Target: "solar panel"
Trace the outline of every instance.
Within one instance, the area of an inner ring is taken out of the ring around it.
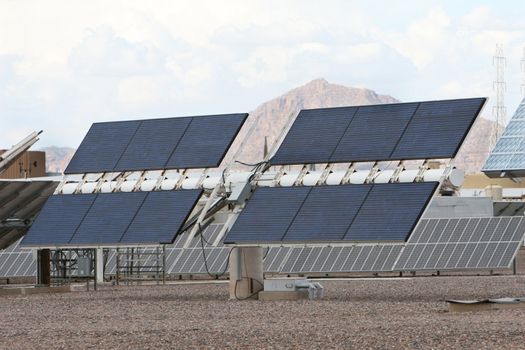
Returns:
[[[366,199],[344,237],[345,240],[360,241],[378,240],[393,241],[405,241],[422,214],[437,187],[438,183],[434,182],[429,182],[425,183],[407,183],[375,184]]]
[[[485,269],[508,268],[522,243],[525,232],[525,217],[502,217],[484,218],[434,219],[425,219],[421,220],[400,256],[395,266],[395,270],[436,270],[459,269]],[[429,225],[435,228],[432,230],[428,230]],[[423,240],[421,236],[427,236]]]
[[[455,156],[486,100],[485,98],[470,98],[472,99],[447,100],[412,103],[302,110],[297,117],[271,162],[275,165],[364,161],[377,161],[415,159],[450,158]]]
[[[194,168],[215,167],[219,166],[226,153],[243,124],[248,114],[231,114],[229,115],[220,115],[200,117],[194,117],[183,136],[180,140],[166,164],[165,168]]]
[[[311,189],[310,187],[283,187],[279,188],[259,187],[255,191],[244,209],[223,241],[226,243],[264,241],[281,241],[302,205]]]
[[[58,244],[67,244],[80,224],[82,220],[90,208],[96,197],[96,194],[83,194],[81,195],[58,195],[50,196],[28,232],[24,237],[21,244],[26,246],[35,245]]]
[[[482,170],[488,177],[499,177],[502,172],[512,177],[525,176],[525,99],[523,99],[519,106],[488,158]]]
[[[201,190],[181,190],[179,191],[168,191],[150,192],[142,205],[140,210],[136,215],[120,241],[122,243],[172,243],[177,232],[187,219],[192,209],[197,202],[202,192]]]
[[[69,243],[74,244],[118,244],[135,216],[139,210],[146,197],[147,192],[133,192],[129,193],[123,192],[117,193],[102,193],[98,194],[96,199],[74,234]]]
[[[120,171],[124,171],[148,169],[159,169],[165,166],[175,148],[178,144],[192,121],[191,117],[184,118],[172,118],[145,120],[141,122],[139,127],[113,170]]]
[[[328,162],[331,156],[357,110],[357,107],[343,107],[341,108],[329,108],[305,110],[301,110],[285,138],[271,161],[272,164],[288,164],[317,163]]]
[[[65,174],[158,169],[177,169],[215,167],[219,166],[224,156],[246,119],[247,114],[228,114],[222,115],[142,120],[97,123],[93,124],[66,169]]]
[[[405,103],[403,104],[392,104],[360,107],[351,122],[345,133],[339,142],[335,150],[330,158],[330,162],[344,162],[349,160],[356,161],[367,161],[386,160],[391,158],[391,154],[408,124],[418,105],[417,103]]]
[[[348,185],[308,187],[275,187],[257,188],[224,240],[225,243],[260,243],[305,241],[310,242],[349,241],[405,241],[424,210],[437,186],[435,182],[427,183],[412,183]]]
[[[472,98],[467,99],[436,101],[424,102],[420,103],[411,121],[392,154],[392,159],[416,159],[449,158],[454,157],[481,110],[486,100],[485,98]]]
[[[291,241],[295,240],[304,241],[326,241],[341,240],[344,236],[370,190],[373,185],[364,185],[360,186],[333,186],[313,187],[288,229],[283,239],[285,241]]]
[[[162,191],[156,192],[126,192],[72,195],[59,195],[51,196],[33,226],[23,240],[22,245],[29,246],[54,246],[97,245],[148,244],[171,243],[191,212],[202,192],[200,189],[196,190]]]
[[[94,123],[91,127],[63,173],[65,174],[76,173],[98,172],[111,171],[113,170],[140,125],[140,121],[121,121],[117,122],[112,122]]]

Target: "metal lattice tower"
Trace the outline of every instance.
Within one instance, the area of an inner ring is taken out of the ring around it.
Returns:
[[[496,69],[496,77],[493,83],[493,87],[496,97],[496,102],[493,108],[493,116],[496,122],[491,134],[491,148],[493,148],[500,136],[502,127],[506,125],[506,110],[504,98],[504,94],[506,90],[505,75],[506,58],[503,54],[503,48],[501,44],[497,44],[495,54],[493,57],[493,64]]]
[[[523,97],[524,96],[525,98],[525,46],[523,50],[523,55],[521,61],[521,69],[523,74],[522,77],[521,92]]]

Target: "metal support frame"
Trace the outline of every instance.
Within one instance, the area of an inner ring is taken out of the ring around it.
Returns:
[[[303,181],[304,176],[307,174],[308,174],[308,166],[304,164],[299,174],[294,183],[294,186],[301,186]]]
[[[424,176],[425,172],[429,169],[428,159],[425,159],[421,165],[420,164],[418,172],[414,180],[414,182],[421,182],[424,180]]]
[[[402,171],[405,170],[405,166],[404,161],[399,161],[394,172],[391,177],[389,181],[390,183],[394,183],[399,182],[399,177]]]
[[[326,181],[328,177],[331,173],[334,166],[334,164],[332,163],[327,163],[316,185],[321,185],[326,184]]]
[[[135,284],[139,285],[144,281],[152,280],[159,284],[165,284],[166,278],[166,262],[165,245],[160,246],[127,248],[117,248],[115,257],[116,261],[116,284],[119,285],[122,281],[127,285],[131,285]]]
[[[222,184],[218,183],[215,187],[208,198],[203,209],[202,210],[198,218],[196,223],[193,227],[189,234],[183,247],[183,248],[187,248],[190,246],[191,242],[199,230],[201,226],[204,222],[207,213],[214,201],[222,187]]]
[[[340,183],[341,185],[347,184],[350,182],[350,178],[351,176],[355,171],[355,167],[353,162],[351,163],[350,163]]]
[[[374,178],[377,176],[380,171],[379,166],[379,162],[374,162],[374,163],[366,179],[365,178],[365,183],[370,184],[368,183],[373,183]]]

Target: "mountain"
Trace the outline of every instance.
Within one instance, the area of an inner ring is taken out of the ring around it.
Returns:
[[[257,107],[250,115],[245,126],[232,146],[233,150],[228,155],[224,161],[228,162],[238,149],[240,153],[234,158],[244,162],[251,163],[263,160],[265,137],[270,149],[285,127],[290,118],[302,109],[330,107],[338,107],[352,105],[362,105],[392,103],[400,102],[391,96],[378,94],[374,91],[362,88],[354,88],[330,83],[323,79],[316,79],[304,85],[294,89]],[[241,142],[253,126],[254,130],[245,145],[241,145]]]
[[[46,154],[46,172],[51,173],[62,173],[71,159],[76,149],[68,147],[63,147],[51,146],[41,148],[40,151],[44,151]]]
[[[248,163],[254,163],[262,160],[266,141],[270,152],[272,146],[286,127],[290,118],[302,109],[309,108],[336,107],[354,105],[360,105],[394,103],[399,101],[391,96],[378,94],[371,90],[363,88],[354,88],[330,83],[324,79],[316,79],[304,85],[291,90],[280,96],[264,103],[251,112],[247,121],[227,155],[224,164],[228,164],[232,158]],[[468,173],[479,172],[489,152],[489,144],[490,134],[495,122],[479,117],[456,159],[455,165]],[[66,167],[74,152],[73,148],[59,147],[48,147],[41,150],[46,151],[46,159],[48,172],[61,172]]]

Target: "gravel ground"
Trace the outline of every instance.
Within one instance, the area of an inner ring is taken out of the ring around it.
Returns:
[[[370,348],[388,349],[407,348],[523,348],[525,343],[525,309],[455,313],[448,313],[444,300],[448,298],[466,299],[525,295],[525,276],[483,277],[419,277],[411,279],[323,281],[326,291],[325,299],[318,301],[289,301],[269,302],[228,300],[227,284],[107,287],[95,292],[0,297],[0,349],[67,348],[143,348],[148,349],[171,348]]]

